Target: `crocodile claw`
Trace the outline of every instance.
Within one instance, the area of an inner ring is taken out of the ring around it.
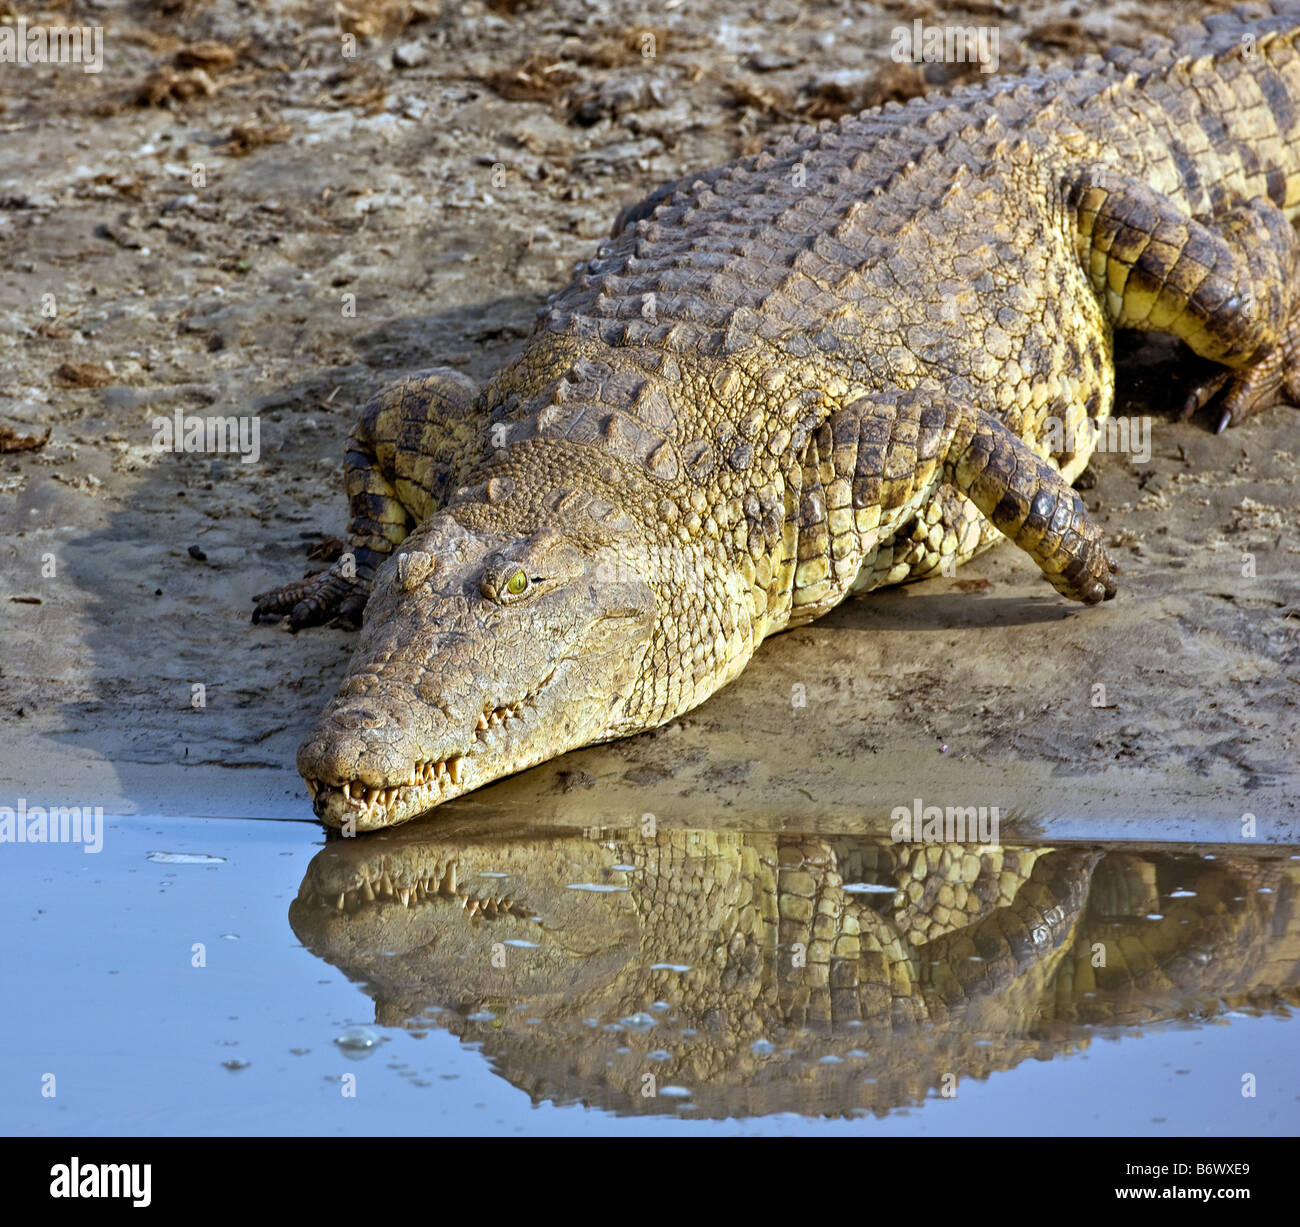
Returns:
[[[311,573],[302,580],[255,596],[251,621],[255,623],[280,618],[287,629],[293,632],[312,626],[325,625],[347,629],[357,629],[369,594],[357,581],[332,571]]]
[[[1278,404],[1300,405],[1300,340],[1297,336],[1300,326],[1293,322],[1281,344],[1277,345],[1255,364],[1245,369],[1220,369],[1194,384],[1181,409],[1179,420],[1187,420],[1203,408],[1216,402],[1219,412],[1213,432],[1220,435],[1230,426],[1237,426],[1254,414]]]

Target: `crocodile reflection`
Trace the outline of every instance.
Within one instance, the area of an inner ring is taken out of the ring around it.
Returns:
[[[313,859],[288,917],[308,949],[366,986],[380,1025],[446,1029],[479,1047],[497,1072],[537,1101],[576,1102],[620,1112],[747,1116],[782,1111],[821,1115],[888,1111],[1018,1064],[1077,1050],[1098,1030],[1175,1019],[1203,1019],[1227,1009],[1282,1010],[1300,999],[1300,862],[1283,850],[1224,850],[1212,859],[1188,848],[903,846],[879,839],[700,830],[486,833],[417,825],[363,840],[333,840]]]

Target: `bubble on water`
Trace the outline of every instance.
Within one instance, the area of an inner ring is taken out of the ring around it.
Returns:
[[[339,1035],[335,1037],[334,1043],[346,1053],[358,1055],[365,1055],[378,1046],[381,1041],[380,1034],[371,1028],[360,1026],[352,1026],[347,1028]]]
[[[620,1026],[628,1030],[639,1032],[645,1032],[656,1026],[656,1020],[645,1011],[641,1011],[620,1020]]]
[[[629,887],[622,885],[587,883],[567,884],[567,889],[597,893],[627,892]]]
[[[222,1062],[222,1067],[231,1072],[239,1072],[249,1067],[251,1063],[243,1060],[233,1058]]]
[[[522,939],[507,939],[502,944],[513,947],[522,948],[540,948],[539,943],[532,942]]]
[[[899,890],[896,886],[873,883],[859,882],[844,884],[841,889],[847,893],[856,894],[895,894]]]
[[[481,1010],[467,1016],[467,1021],[476,1022],[491,1022],[495,1021],[497,1016],[489,1010]]]
[[[649,970],[656,971],[669,971],[677,973],[684,973],[691,970],[691,965],[687,964],[661,963],[652,964]]]
[[[671,1059],[672,1054],[666,1050],[662,1049],[657,1049],[647,1054],[647,1059],[658,1062],[667,1061]]]
[[[692,1093],[690,1089],[673,1085],[659,1088],[658,1094],[663,1097],[684,1099],[690,1097]]]
[[[768,1040],[764,1039],[760,1039],[753,1042],[750,1046],[750,1050],[756,1055],[762,1056],[771,1054],[774,1050],[774,1045]]]

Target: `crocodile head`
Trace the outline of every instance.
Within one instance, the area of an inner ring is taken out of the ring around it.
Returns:
[[[624,735],[636,727],[628,715],[657,614],[656,592],[627,561],[632,544],[630,522],[603,535],[554,526],[511,532],[498,515],[466,513],[441,512],[408,539],[377,573],[358,644],[341,687],[298,752],[298,763],[320,819],[331,827],[360,832],[404,822],[464,792],[586,744]]]

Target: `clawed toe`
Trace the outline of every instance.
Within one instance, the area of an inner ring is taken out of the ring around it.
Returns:
[[[1289,340],[1275,348],[1253,366],[1242,370],[1226,369],[1218,371],[1193,386],[1182,407],[1179,419],[1186,420],[1203,408],[1213,405],[1218,410],[1213,433],[1221,434],[1230,426],[1237,426],[1254,414],[1278,404],[1300,405],[1300,364],[1294,347]]]
[[[345,629],[357,629],[369,594],[354,581],[333,572],[314,572],[301,581],[254,596],[253,623],[278,619],[292,632],[318,625],[336,626]]]
[[[1223,369],[1194,384],[1186,398],[1179,414],[1179,420],[1188,420],[1212,401],[1228,382],[1231,372]]]

